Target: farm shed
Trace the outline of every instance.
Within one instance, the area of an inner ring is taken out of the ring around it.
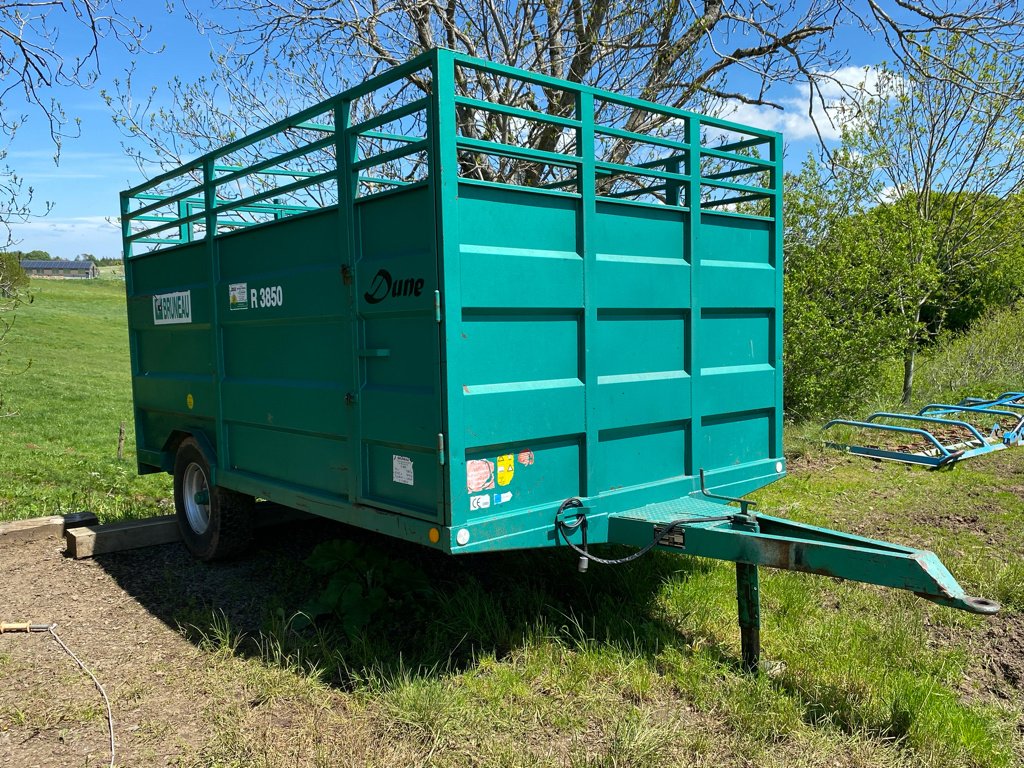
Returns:
[[[89,279],[98,277],[98,269],[94,263],[89,261],[53,260],[23,260],[20,265],[30,277],[41,277],[71,279]]]

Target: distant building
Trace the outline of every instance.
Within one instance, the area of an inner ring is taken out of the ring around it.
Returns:
[[[21,266],[28,275],[34,277],[74,279],[89,279],[98,277],[98,269],[92,261],[46,260],[21,260]]]

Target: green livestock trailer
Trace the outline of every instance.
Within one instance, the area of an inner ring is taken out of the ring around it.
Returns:
[[[758,664],[758,565],[830,575],[914,591],[926,599],[977,613],[995,613],[997,603],[968,596],[932,553],[761,515],[739,497],[782,477],[782,140],[781,135],[441,50],[431,50],[377,77],[121,194],[121,208],[139,472],[173,472],[176,508],[184,541],[203,560],[240,552],[249,538],[254,498],[266,499],[454,554],[541,547],[572,548],[582,569],[597,558],[587,547],[608,542],[735,561],[745,664]]]

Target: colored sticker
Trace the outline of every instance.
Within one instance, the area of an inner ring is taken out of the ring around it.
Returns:
[[[191,291],[184,291],[157,295],[153,295],[153,316],[155,325],[176,324],[192,324],[191,307]]]
[[[186,399],[186,403],[189,410],[192,410],[194,406],[194,400],[193,395],[189,392]]]
[[[510,491],[502,493],[493,495],[493,504],[498,505],[503,504],[509,501],[513,498],[513,493]]]
[[[491,496],[487,494],[476,496],[470,496],[470,510],[488,509],[491,505]]]
[[[529,466],[534,464],[535,458],[534,453],[530,450],[524,450],[519,453],[517,458],[519,463],[524,466]]]
[[[467,463],[467,488],[469,493],[475,493],[494,488],[494,464],[490,460],[484,459],[470,460]]]
[[[399,455],[393,455],[393,482],[410,486],[414,486],[414,469],[412,459],[408,457]]]
[[[497,481],[498,485],[503,486],[509,485],[513,478],[515,470],[515,458],[514,454],[505,454],[497,457]]]
[[[229,310],[247,310],[249,307],[249,296],[247,287],[247,283],[229,284]]]

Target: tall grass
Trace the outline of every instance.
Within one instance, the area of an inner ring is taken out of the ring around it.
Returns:
[[[1024,356],[1021,345],[1024,340],[1024,305],[998,310],[976,321],[969,331],[962,335],[946,338],[922,355],[916,378],[916,400],[933,401],[945,398],[955,401],[967,396],[996,395],[1006,391],[1024,391]]]

